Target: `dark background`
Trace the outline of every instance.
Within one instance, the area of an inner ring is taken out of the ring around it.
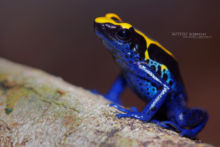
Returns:
[[[211,1],[193,0],[195,1],[147,0],[138,1],[118,0],[101,1],[95,0],[68,0],[64,1],[54,0],[41,0],[13,1],[0,0],[0,56],[17,62],[42,69],[50,73],[61,77],[70,83],[90,89],[97,89],[102,92],[106,92],[115,78],[119,71],[111,57],[93,31],[93,19],[98,16],[102,16],[108,12],[114,12],[120,15],[121,18],[129,22],[150,36],[158,41],[172,52],[174,53],[179,62],[181,72],[188,92],[189,100],[189,106],[197,106],[206,109],[210,115],[210,119],[204,130],[197,136],[202,140],[211,144],[220,145],[219,135],[220,127],[220,59],[220,50],[219,45],[220,39],[219,32],[220,20],[219,5],[216,0]],[[140,110],[145,106],[134,94],[127,89],[123,96],[123,103],[127,106],[139,106]],[[205,33],[212,38],[206,39],[186,39],[176,36],[172,36],[171,32],[198,32]]]

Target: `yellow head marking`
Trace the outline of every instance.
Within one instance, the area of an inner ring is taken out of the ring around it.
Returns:
[[[112,19],[112,17],[118,18],[117,19],[120,21],[122,21],[119,16],[113,13],[108,13],[104,16],[106,17],[99,17],[95,19],[95,22],[98,23],[109,23],[120,26],[123,28],[128,29],[132,27],[132,25],[128,24],[129,23],[117,22]]]
[[[158,46],[162,49],[164,50],[162,51],[164,51],[168,54],[174,58],[175,58],[173,54],[161,45],[159,42],[152,40],[146,36],[146,35],[139,31],[140,30],[135,29],[135,31],[143,37],[145,38],[143,39],[145,39],[147,43],[146,42],[146,47],[148,50],[148,47],[152,44],[154,44]],[[148,51],[147,49],[145,53],[145,58],[146,60],[150,58],[149,57]]]
[[[113,13],[108,13],[104,16],[111,19],[113,18],[113,17],[119,20],[119,21],[123,21],[121,19],[117,14]]]

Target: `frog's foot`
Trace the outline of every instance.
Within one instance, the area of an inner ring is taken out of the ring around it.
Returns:
[[[175,123],[171,121],[165,121],[151,120],[151,122],[156,124],[161,127],[172,130],[175,130],[177,132],[182,132],[182,128],[181,128]]]
[[[94,94],[101,95],[102,95],[98,90],[94,89],[89,89],[90,92]]]
[[[138,109],[135,107],[130,107],[131,110],[135,112],[138,112]]]
[[[101,93],[97,90],[94,89],[89,91],[92,92],[94,94],[101,95],[106,98],[106,99],[110,101],[118,104],[122,104],[120,98],[118,97],[112,97],[111,95],[107,94],[103,94]]]
[[[198,135],[198,133],[201,129],[202,128],[203,128],[206,122],[203,122],[197,126],[193,128],[188,128],[188,129],[180,127],[179,125],[171,121],[163,121],[153,120],[150,122],[155,123],[160,126],[164,128],[172,130],[177,132],[180,133],[181,137],[182,136],[188,137],[193,139],[193,137],[194,139],[197,133]]]
[[[110,106],[115,108],[119,110],[120,111],[125,112],[123,113],[134,112],[138,112],[138,109],[135,107],[130,107],[131,110],[126,109],[117,104],[112,103],[111,105],[110,103]]]
[[[195,138],[195,137],[202,129],[205,125],[207,121],[208,120],[205,120],[203,121],[199,124],[193,128],[189,129],[182,129],[180,134],[182,135],[180,136],[187,136],[185,137]]]
[[[178,127],[179,125],[181,129],[180,130],[182,136],[184,136],[188,137],[193,138],[203,129],[205,125],[208,120],[208,113],[206,111],[196,108],[185,108],[187,109],[183,109],[183,111],[179,113],[177,113],[176,118],[176,123]]]
[[[111,104],[109,105],[119,110],[120,111],[124,112],[124,114],[121,113],[117,114],[117,116],[118,118],[127,117],[138,119],[144,121],[146,121],[146,117],[145,117],[146,115],[144,113],[140,112],[139,113],[136,107],[131,107],[131,110],[126,109],[116,104]]]

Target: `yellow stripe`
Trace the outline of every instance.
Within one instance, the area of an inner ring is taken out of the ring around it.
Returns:
[[[122,21],[119,16],[113,13],[108,13],[104,16],[106,17],[99,17],[95,19],[95,22],[98,23],[111,23],[112,24],[121,26],[122,28],[129,29],[133,26],[132,25],[127,23],[121,22],[122,23],[116,22],[111,18],[114,17],[116,18],[120,21]]]
[[[108,13],[104,16],[111,19],[114,17],[120,21],[123,21],[121,19],[117,14],[113,13]]]
[[[146,42],[147,47],[146,45],[147,49],[148,49],[151,44],[154,44],[158,46],[162,49],[168,54],[174,58],[175,58],[173,54],[161,45],[159,42],[152,40],[146,36],[146,35],[139,31],[140,30],[135,29],[136,32],[142,36],[143,36],[147,43]],[[147,50],[146,49],[145,55],[145,59],[149,59],[149,55]]]

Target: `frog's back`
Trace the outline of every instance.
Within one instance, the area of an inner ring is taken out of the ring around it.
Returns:
[[[161,48],[162,46],[157,43],[153,43],[148,46],[148,47],[145,52],[145,59],[141,61],[142,60],[138,61],[141,62],[144,66],[150,70],[165,83],[168,85],[172,92],[176,97],[180,94],[186,96],[185,91],[184,85],[180,74],[178,64],[174,56],[170,53],[165,50],[165,48]],[[138,68],[134,68],[136,63],[133,63],[129,66],[131,70],[124,70],[124,75],[127,80],[128,86],[138,95],[142,98],[145,99],[149,100],[155,97],[162,87],[157,85],[158,84],[152,81],[147,78],[146,74],[140,74],[143,72],[142,69]]]
[[[145,75],[140,73],[143,71],[139,71],[142,69],[136,69],[136,72],[124,71],[123,74],[125,77],[126,81],[128,85],[138,96],[144,100],[149,101],[155,97],[158,93],[158,92],[162,90],[163,86],[162,86],[156,82],[149,79],[145,76],[142,75]],[[184,99],[186,100],[186,96],[184,86],[181,81],[175,79],[173,74],[169,71],[165,71],[163,75],[161,70],[161,74],[157,70],[160,65],[155,65],[155,63],[153,63],[155,67],[153,69],[155,73],[156,74],[160,75],[162,80],[165,80],[168,86],[170,87],[172,95],[172,100],[175,96],[175,98],[178,98],[178,95],[184,95]],[[165,73],[168,76],[164,76]],[[156,61],[152,61],[150,62],[154,62]],[[170,95],[169,96],[170,98]]]
[[[156,44],[152,44],[148,47],[147,51],[149,55],[149,61],[147,58],[148,66],[149,66],[165,81],[171,86],[172,86],[172,83],[177,82],[183,84],[181,76],[179,70],[178,64],[174,56],[170,54],[169,55],[166,51]]]
[[[208,114],[202,110],[194,108],[190,109],[186,107],[186,98],[185,89],[180,74],[177,61],[174,55],[156,41],[151,39],[128,23],[122,21],[118,15],[112,13],[108,13],[103,17],[96,18],[94,25],[96,34],[101,38],[108,49],[111,53],[114,59],[121,69],[123,74],[120,74],[110,90],[104,97],[117,104],[111,104],[111,105],[124,113],[117,114],[118,118],[124,117],[135,118],[147,122],[151,121],[165,128],[178,131],[183,136],[194,138],[199,131],[204,127],[208,119]],[[120,95],[127,84],[139,97],[149,102],[141,112],[139,112],[133,106],[132,110],[128,110],[119,106],[120,100]]]

